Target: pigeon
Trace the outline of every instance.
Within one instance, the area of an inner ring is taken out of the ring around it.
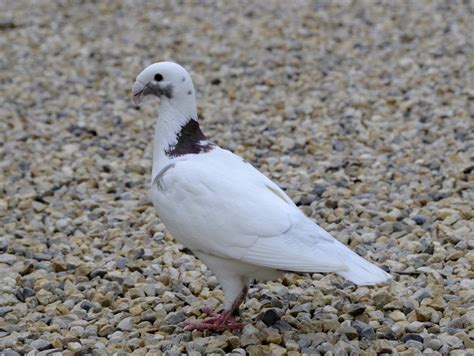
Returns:
[[[245,324],[237,319],[239,307],[246,297],[249,283],[253,280],[265,281],[278,278],[284,272],[334,272],[357,285],[372,285],[384,282],[392,278],[390,274],[359,256],[306,216],[281,188],[244,159],[208,140],[201,130],[198,120],[195,88],[189,73],[181,66],[172,62],[159,62],[150,65],[138,75],[132,87],[132,98],[137,107],[142,98],[149,95],[159,98],[158,117],[155,128],[151,185],[151,199],[159,217],[173,237],[180,243],[192,251],[212,272],[218,280],[224,293],[224,300],[222,310],[215,312],[206,307],[201,310],[211,317],[191,322],[184,322],[183,327],[188,330],[209,330],[242,329]]]

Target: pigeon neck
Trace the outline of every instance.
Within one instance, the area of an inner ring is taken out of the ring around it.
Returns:
[[[200,145],[207,142],[199,127],[197,120],[197,115],[195,99],[187,97],[188,101],[183,103],[177,103],[170,100],[163,100],[160,106],[159,113],[155,129],[152,181],[162,168],[167,165],[169,161],[175,158],[188,153],[197,153],[196,151],[200,149]]]

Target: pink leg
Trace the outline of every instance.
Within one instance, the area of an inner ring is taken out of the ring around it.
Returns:
[[[234,302],[230,310],[223,310],[219,313],[214,312],[214,311],[207,307],[203,307],[201,310],[211,317],[200,322],[184,322],[180,325],[186,330],[208,330],[221,331],[226,329],[235,330],[239,330],[244,327],[244,323],[237,321],[233,315],[245,298],[245,297],[249,288],[245,287],[242,292],[239,296]]]

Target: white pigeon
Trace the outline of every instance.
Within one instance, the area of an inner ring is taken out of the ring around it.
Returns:
[[[233,317],[247,294],[249,280],[265,280],[277,278],[283,271],[304,272],[334,272],[358,285],[372,285],[386,281],[391,278],[389,274],[356,254],[307,217],[278,186],[242,158],[208,141],[202,132],[198,122],[195,91],[191,77],[183,67],[173,62],[159,62],[149,66],[139,74],[132,88],[133,101],[137,106],[142,96],[150,94],[160,98],[159,113],[155,130],[151,187],[152,201],[161,220],[175,239],[188,248],[215,274],[224,292],[223,310],[219,313],[203,310],[213,317],[206,320],[185,324],[186,329],[239,329],[244,326]]]

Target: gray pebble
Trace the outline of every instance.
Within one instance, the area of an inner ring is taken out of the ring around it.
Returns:
[[[0,307],[0,317],[4,317],[5,315],[13,310],[13,308],[9,307]]]
[[[177,312],[169,313],[166,318],[165,317],[164,323],[168,325],[176,325],[182,322],[186,319],[186,316],[183,311],[179,311]]]
[[[33,341],[29,345],[33,348],[41,351],[47,349],[51,347],[51,343],[49,341],[42,339],[38,339]]]
[[[131,316],[126,318],[122,319],[117,326],[120,330],[125,331],[129,331],[133,329],[133,324]]]
[[[354,316],[356,316],[364,313],[366,309],[366,306],[362,304],[358,303],[356,304],[352,304],[347,308],[346,312],[351,315]]]
[[[52,255],[47,253],[34,253],[33,256],[34,259],[38,261],[50,261],[52,259]]]
[[[407,334],[402,337],[402,341],[406,343],[408,341],[413,340],[418,342],[423,343],[423,337],[421,335],[417,334],[409,333],[411,334]]]
[[[369,340],[373,340],[375,337],[375,331],[373,327],[368,324],[363,322],[359,320],[355,320],[352,324],[352,328],[353,326],[357,331],[360,337],[361,338],[365,338]]]
[[[423,225],[427,220],[425,216],[421,215],[415,215],[413,218],[413,219],[417,225]]]
[[[272,309],[268,309],[270,310],[265,311],[263,315],[261,316],[261,320],[268,326],[272,326],[281,319],[280,318],[280,317],[276,311]]]
[[[415,340],[409,340],[405,342],[405,345],[409,348],[413,348],[418,350],[421,351],[423,350],[423,343]]]
[[[7,251],[8,247],[8,243],[5,239],[1,238],[0,239],[0,251],[3,252]]]
[[[341,335],[345,335],[351,340],[356,339],[358,336],[359,335],[357,330],[353,327],[349,326],[344,326],[338,329],[338,333]]]
[[[11,264],[12,264],[16,261],[17,257],[14,255],[7,253],[3,253],[1,254],[0,255],[0,263]]]
[[[428,340],[425,340],[425,347],[428,348],[429,348],[435,351],[439,350],[443,344],[441,341],[435,338],[432,338]]]
[[[8,350],[4,350],[3,352],[5,356],[20,356],[20,353],[17,352],[11,349],[6,349]]]

